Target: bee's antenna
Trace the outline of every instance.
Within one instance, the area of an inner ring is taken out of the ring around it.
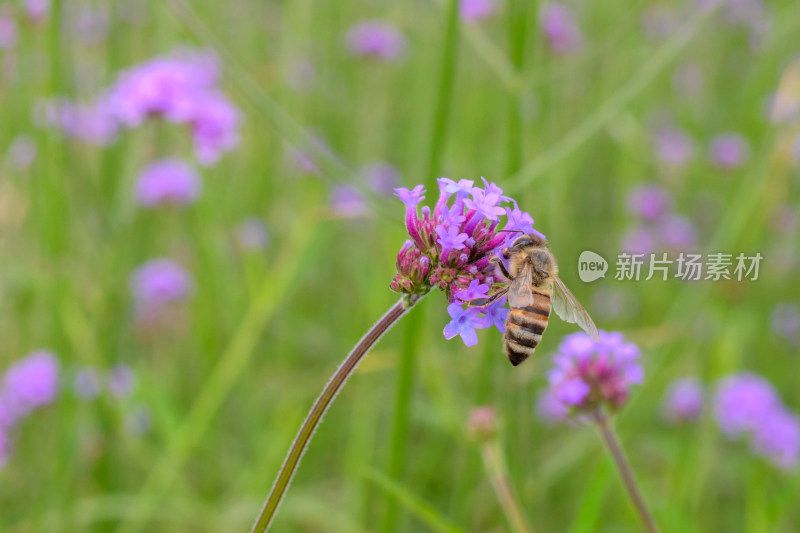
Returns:
[[[504,230],[499,230],[498,233],[501,232],[522,233],[524,233],[524,231],[522,230],[516,230],[502,229]]]

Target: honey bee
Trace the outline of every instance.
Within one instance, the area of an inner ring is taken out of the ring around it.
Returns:
[[[516,239],[511,247],[504,249],[502,254],[509,264],[508,270],[498,257],[492,259],[510,282],[505,288],[489,297],[470,300],[469,306],[485,307],[506,294],[511,308],[505,325],[504,342],[505,351],[512,365],[516,366],[533,354],[547,326],[551,309],[555,310],[561,319],[569,323],[576,323],[594,339],[598,340],[598,330],[588,313],[559,277],[557,263],[544,238],[531,234],[524,234]]]

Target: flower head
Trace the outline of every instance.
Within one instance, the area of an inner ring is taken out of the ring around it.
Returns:
[[[152,163],[143,169],[139,176],[136,187],[137,201],[145,207],[152,207],[163,204],[186,205],[193,203],[199,195],[200,187],[200,180],[193,168],[179,159],[163,159]]]
[[[521,231],[545,237],[533,228],[533,217],[519,209],[514,201],[504,195],[500,187],[483,179],[484,188],[472,186],[475,181],[438,178],[440,196],[432,210],[426,206],[418,208],[426,192],[421,184],[412,189],[398,188],[395,194],[406,206],[406,228],[410,237],[398,253],[397,274],[391,282],[391,289],[403,293],[424,294],[436,287],[445,291],[451,304],[449,310],[452,320],[444,331],[448,339],[459,334],[469,346],[478,341],[474,329],[496,326],[501,332],[508,310],[504,308],[507,299],[503,298],[485,308],[462,308],[462,303],[478,298],[484,298],[502,289],[506,281],[491,261],[497,251],[519,235],[508,230]],[[513,208],[503,205],[512,202]]]
[[[475,23],[490,17],[494,14],[497,8],[496,1],[494,0],[461,0],[459,3],[459,15],[462,20],[469,23]]]
[[[781,400],[771,383],[764,378],[755,374],[747,372],[743,372],[729,376],[721,381],[717,387],[714,399],[714,415],[719,426],[726,435],[733,437],[752,431],[761,421],[766,419],[777,410],[781,408]]]
[[[131,288],[137,307],[157,308],[166,304],[183,299],[188,295],[192,287],[192,280],[184,268],[177,263],[169,259],[155,259],[146,263],[136,270],[131,279]]]
[[[356,187],[352,185],[337,185],[332,188],[330,201],[333,212],[339,216],[346,218],[357,218],[365,215],[368,211],[367,205],[360,190]]]
[[[674,423],[697,419],[700,415],[702,411],[704,402],[704,394],[702,385],[698,379],[693,377],[686,377],[674,381],[667,390],[662,407],[662,411],[665,418],[669,422]]]
[[[108,378],[108,386],[111,394],[117,397],[125,397],[130,395],[134,388],[136,380],[136,377],[133,371],[129,366],[122,364],[117,364],[110,370]]]
[[[38,23],[48,16],[50,8],[50,0],[25,0],[23,5],[27,18],[34,23]]]
[[[397,169],[391,164],[384,162],[374,162],[366,165],[361,169],[361,173],[367,185],[373,190],[381,194],[390,194],[400,180],[400,175]]]
[[[15,363],[6,371],[0,391],[0,399],[9,416],[15,421],[27,415],[33,410],[48,404],[54,400],[58,389],[59,372],[57,359],[50,351],[40,350],[31,353]]]
[[[554,367],[548,375],[550,386],[554,394],[566,407],[578,412],[591,412],[604,405],[613,410],[619,409],[628,399],[632,385],[639,384],[643,381],[643,371],[639,361],[640,353],[637,346],[627,341],[621,333],[600,331],[598,342],[582,332],[569,335],[562,342],[554,359]]]
[[[404,54],[407,46],[405,36],[393,25],[383,21],[371,20],[361,22],[353,26],[348,32],[346,38],[347,47],[354,55],[359,56],[371,57],[384,60],[397,60]]]
[[[712,164],[722,169],[729,170],[733,169],[743,164],[749,158],[750,150],[749,144],[743,136],[735,133],[726,133],[713,138],[709,150],[709,155]]]
[[[574,52],[580,49],[583,44],[583,37],[579,26],[574,14],[571,9],[561,3],[551,2],[547,4],[541,17],[541,25],[549,46],[554,53],[559,54],[566,54]]]
[[[656,220],[662,217],[671,209],[672,197],[663,188],[654,185],[638,186],[630,192],[628,196],[628,208],[634,214],[644,219],[651,220]]]
[[[238,244],[243,248],[247,250],[257,250],[264,249],[267,245],[269,241],[269,233],[262,218],[255,216],[251,216],[244,219],[239,225],[236,230],[236,239]]]
[[[682,167],[690,161],[694,153],[694,147],[691,139],[685,131],[675,126],[670,125],[661,128],[655,132],[653,141],[657,158],[664,163],[676,167]]]
[[[756,426],[752,439],[752,445],[755,452],[767,458],[780,469],[789,470],[800,464],[800,419],[794,414],[785,409],[780,409],[771,413]]]
[[[18,41],[17,25],[9,10],[3,8],[6,6],[0,6],[0,50],[9,50],[14,48]]]
[[[96,398],[100,394],[101,388],[101,381],[99,373],[95,368],[87,367],[79,370],[75,375],[73,381],[73,389],[76,395],[82,399],[87,400]]]

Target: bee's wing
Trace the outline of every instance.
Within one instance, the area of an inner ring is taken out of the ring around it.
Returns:
[[[508,302],[511,307],[527,307],[533,305],[534,300],[532,288],[532,269],[530,261],[526,261],[521,272],[513,279],[510,285],[508,295]]]
[[[592,339],[599,340],[599,336],[597,328],[589,314],[567,287],[566,287],[561,279],[556,276],[554,279],[552,305],[557,314],[566,322],[575,323],[581,327]]]

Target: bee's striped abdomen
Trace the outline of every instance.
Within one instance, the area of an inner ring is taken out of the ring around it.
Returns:
[[[512,365],[516,366],[533,354],[547,326],[551,305],[549,293],[534,288],[534,300],[532,306],[514,308],[510,310],[505,327],[505,350]]]

